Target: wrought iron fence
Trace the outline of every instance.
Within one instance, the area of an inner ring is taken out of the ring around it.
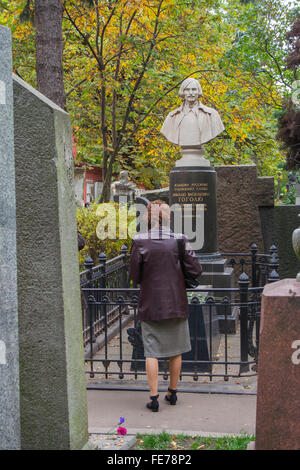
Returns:
[[[93,316],[88,314],[88,308],[87,295],[83,295],[83,289],[89,289],[100,288],[104,289],[108,288],[129,287],[127,247],[124,245],[121,249],[120,255],[108,261],[104,253],[99,254],[99,264],[95,267],[93,261],[90,257],[85,260],[85,271],[80,273],[80,282],[82,301],[82,318],[84,346],[90,345],[93,351],[97,350],[101,346],[105,340],[105,335],[101,341],[101,337],[104,333],[104,317],[107,324],[108,329],[117,322],[119,318],[119,309],[114,305],[109,306],[101,302],[102,296],[99,290],[95,295],[98,307],[93,310]],[[121,313],[128,313],[128,310],[125,306]],[[114,299],[116,294],[113,294]]]
[[[231,377],[236,377],[256,375],[259,347],[259,339],[261,296],[265,283],[279,280],[277,248],[273,245],[268,254],[260,254],[254,243],[249,253],[223,253],[222,255],[235,270],[239,270],[238,287],[232,288],[223,288],[203,287],[195,290],[187,289],[190,315],[189,322],[192,347],[192,351],[183,355],[181,379],[191,376],[195,382],[204,375],[211,381],[215,378],[221,378],[227,381]],[[103,253],[99,256],[99,266],[94,266],[92,260],[88,258],[85,263],[86,269],[81,275],[81,286],[83,302],[83,335],[84,335],[86,370],[90,377],[127,379],[132,378],[137,379],[146,375],[140,326],[138,315],[138,305],[139,289],[130,285],[128,274],[128,257],[127,248],[123,245],[120,256],[108,261]],[[228,341],[231,336],[227,327],[231,320],[233,311],[237,312],[238,330],[237,336],[239,344],[237,356],[232,358],[229,350]],[[160,374],[166,381],[168,378],[168,361],[160,360]],[[222,315],[223,333],[219,332],[219,323]],[[115,338],[112,347],[110,345],[111,338]],[[128,325],[127,332],[123,328]]]

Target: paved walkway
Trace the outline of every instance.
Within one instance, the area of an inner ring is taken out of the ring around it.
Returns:
[[[133,391],[88,390],[89,428],[89,433],[106,433],[112,430],[118,423],[120,416],[125,418],[125,425],[129,434],[144,433],[157,433],[165,431],[175,434],[182,433],[190,435],[215,436],[240,433],[255,434],[256,395],[207,394],[201,393],[178,393],[178,401],[176,406],[171,406],[163,400],[165,392],[160,392],[160,409],[158,413],[153,413],[145,407],[149,395],[147,392]]]

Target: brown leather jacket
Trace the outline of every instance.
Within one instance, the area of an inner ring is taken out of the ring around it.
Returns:
[[[166,227],[160,228],[156,227],[151,229],[148,233],[139,234],[134,237],[132,242],[129,273],[130,277],[135,283],[140,284],[139,309],[139,316],[140,320],[145,321],[160,320],[172,318],[187,318],[189,314],[188,311],[188,304],[184,279],[179,259],[178,248],[176,238],[182,237],[184,241],[184,251],[183,261],[186,271],[195,277],[199,277],[202,271],[201,266],[192,249],[190,249],[187,238],[183,235],[175,234]]]

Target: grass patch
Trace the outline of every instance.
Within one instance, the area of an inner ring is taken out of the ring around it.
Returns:
[[[137,449],[140,450],[213,450],[246,450],[249,442],[255,440],[254,435],[250,435],[244,434],[245,435],[216,438],[208,438],[197,436],[192,437],[184,435],[171,435],[164,432],[158,434],[137,434]]]

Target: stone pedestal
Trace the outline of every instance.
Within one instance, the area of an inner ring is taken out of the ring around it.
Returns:
[[[199,146],[195,146],[191,145],[192,146],[182,146],[181,148],[182,158],[176,161],[175,166],[178,167],[183,167],[187,166],[192,167],[210,167],[210,163],[209,160],[205,159],[204,154],[204,147],[203,145]]]
[[[0,449],[20,449],[19,382],[19,359],[18,326],[17,283],[16,219],[15,178],[14,143],[13,116],[13,96],[12,73],[11,38],[9,29],[0,26],[0,164],[1,168],[0,177],[0,280],[1,291],[0,312]]]
[[[292,279],[285,279],[265,286],[262,298],[262,311],[258,371],[257,413],[256,422],[256,437],[255,446],[256,450],[300,450],[300,444],[300,316],[300,283]]]
[[[188,361],[211,361],[215,360],[219,348],[220,342],[219,319],[218,318],[216,306],[208,307],[210,306],[194,303],[196,304],[191,303],[189,306],[189,327],[192,350],[182,355],[182,359],[185,361],[182,365],[182,371],[185,372],[187,371],[196,373],[201,372],[211,372],[212,368],[211,364],[187,362]]]
[[[199,258],[203,271],[201,275],[201,284],[210,285],[215,288],[229,289],[235,287],[234,280],[234,269],[227,266],[227,260],[223,258],[209,262],[206,256],[204,259],[200,254]],[[217,305],[216,308],[219,320],[219,325],[220,333],[235,334],[237,330],[238,314],[238,307],[226,307],[222,305]],[[214,291],[214,296],[219,303],[225,296],[224,292],[220,291]],[[234,294],[229,292],[225,297],[228,297],[229,303],[233,303],[234,299]],[[227,310],[225,316],[225,308]]]
[[[196,254],[202,254],[209,255],[211,260],[213,255],[217,260],[220,256],[217,252],[217,219],[216,196],[216,173],[214,169],[210,167],[176,167],[171,169],[170,176],[170,207],[174,204],[180,205],[183,209],[182,213],[183,221],[182,227],[177,230],[176,221],[173,222],[174,231],[182,230],[187,236]],[[198,215],[196,211],[198,205],[199,210]],[[176,211],[174,216],[176,219]]]
[[[44,96],[18,78],[14,76],[14,106],[17,226],[19,328],[20,360],[21,449],[83,449],[88,441],[87,409],[80,293],[73,171],[72,139],[69,115]]]
[[[203,269],[201,277],[201,284],[210,285],[215,288],[229,288],[234,287],[234,274],[232,268],[227,267],[227,261],[223,259],[218,251],[217,220],[217,212],[216,197],[217,181],[215,168],[209,167],[179,167],[172,168],[170,175],[170,206],[177,204],[182,207],[182,214],[183,220],[182,227],[176,227],[176,220],[173,222],[172,227],[175,232],[183,232],[189,240],[193,249],[198,257]],[[220,332],[236,333],[237,310],[233,310],[228,313],[226,323],[222,307],[218,307],[218,313],[220,321]],[[202,211],[196,212],[196,205],[202,205]],[[223,297],[224,293],[215,292],[216,297]],[[173,215],[176,218],[176,210]]]

